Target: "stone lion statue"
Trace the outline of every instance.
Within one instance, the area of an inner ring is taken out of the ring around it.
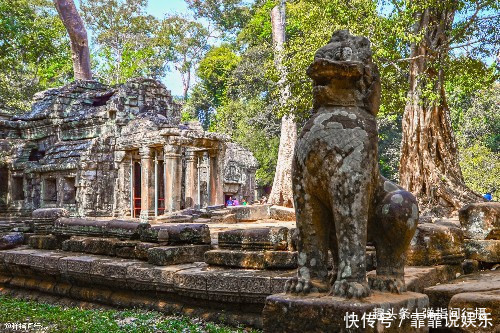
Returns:
[[[418,220],[418,206],[414,196],[380,175],[378,164],[378,134],[375,116],[379,110],[380,98],[380,80],[377,66],[373,63],[369,39],[353,36],[346,29],[334,33],[329,43],[317,51],[314,61],[306,72],[314,80],[313,91],[314,101],[313,114],[304,127],[296,144],[292,172],[292,178],[298,231],[298,275],[286,283],[286,292],[293,293],[330,292],[331,295],[360,298],[370,295],[372,289],[399,293],[405,291],[404,278],[405,253],[415,232]],[[366,248],[367,240],[375,244],[377,257],[376,277],[366,280]],[[329,250],[333,259],[333,272],[328,274]]]

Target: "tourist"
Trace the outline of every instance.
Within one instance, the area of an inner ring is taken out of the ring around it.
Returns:
[[[483,198],[487,200],[488,201],[492,201],[493,199],[492,194],[491,192],[487,192],[487,193],[483,195]]]
[[[242,205],[246,206],[247,204],[247,203],[246,199],[243,199],[242,201]]]
[[[233,202],[232,197],[229,197],[229,198],[226,203],[226,206],[233,206]]]
[[[233,201],[233,206],[238,206],[239,204],[239,202],[237,198],[236,197]]]

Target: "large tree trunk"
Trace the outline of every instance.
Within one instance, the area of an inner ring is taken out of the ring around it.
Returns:
[[[54,4],[65,27],[69,35],[71,41],[72,61],[73,59],[74,76],[75,80],[91,80],[92,76],[90,62],[90,57],[87,34],[84,24],[77,10],[73,0],[54,0]]]
[[[291,176],[291,172],[292,162],[297,135],[297,130],[294,115],[288,114],[282,117],[281,122],[281,130],[277,164],[272,188],[268,203],[282,206],[293,207],[293,196]],[[285,105],[290,93],[289,87],[286,83],[286,69],[283,63],[283,54],[285,39],[285,1],[281,0],[279,5],[274,7],[271,12],[271,18],[274,48],[276,66],[280,74],[280,90],[281,88],[280,101],[281,105]]]
[[[438,215],[448,215],[467,203],[482,200],[479,196],[466,187],[458,161],[458,155],[457,146],[452,131],[448,107],[445,94],[443,64],[448,54],[449,49],[447,33],[451,27],[455,13],[453,9],[442,9],[438,11],[431,9],[427,9],[418,15],[418,19],[415,25],[415,33],[424,33],[423,39],[420,43],[411,45],[410,74],[409,78],[410,88],[403,118],[403,136],[401,149],[400,170],[400,179],[401,185],[416,195],[423,211]]]

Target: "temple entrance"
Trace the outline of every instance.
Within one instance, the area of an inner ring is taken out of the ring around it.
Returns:
[[[137,219],[140,215],[141,209],[141,166],[140,162],[134,162],[133,165],[133,186],[132,195],[133,213],[133,217]]]
[[[157,166],[157,191],[156,195],[157,201],[157,215],[164,215],[165,211],[165,177],[164,162],[161,160],[159,160]]]
[[[8,169],[4,167],[3,167],[1,168],[0,169],[0,205],[7,205],[8,185]]]

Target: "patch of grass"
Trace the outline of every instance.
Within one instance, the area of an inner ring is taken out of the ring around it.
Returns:
[[[234,328],[185,317],[173,316],[167,316],[159,312],[138,310],[128,310],[124,311],[112,310],[85,310],[73,307],[69,308],[31,301],[18,300],[10,297],[0,296],[0,332],[7,331],[6,324],[11,323],[39,323],[44,328],[42,332],[73,333],[85,333],[90,332],[103,333],[116,333],[120,332],[147,333],[154,332],[211,333],[249,332],[258,333],[259,331],[242,328]]]

